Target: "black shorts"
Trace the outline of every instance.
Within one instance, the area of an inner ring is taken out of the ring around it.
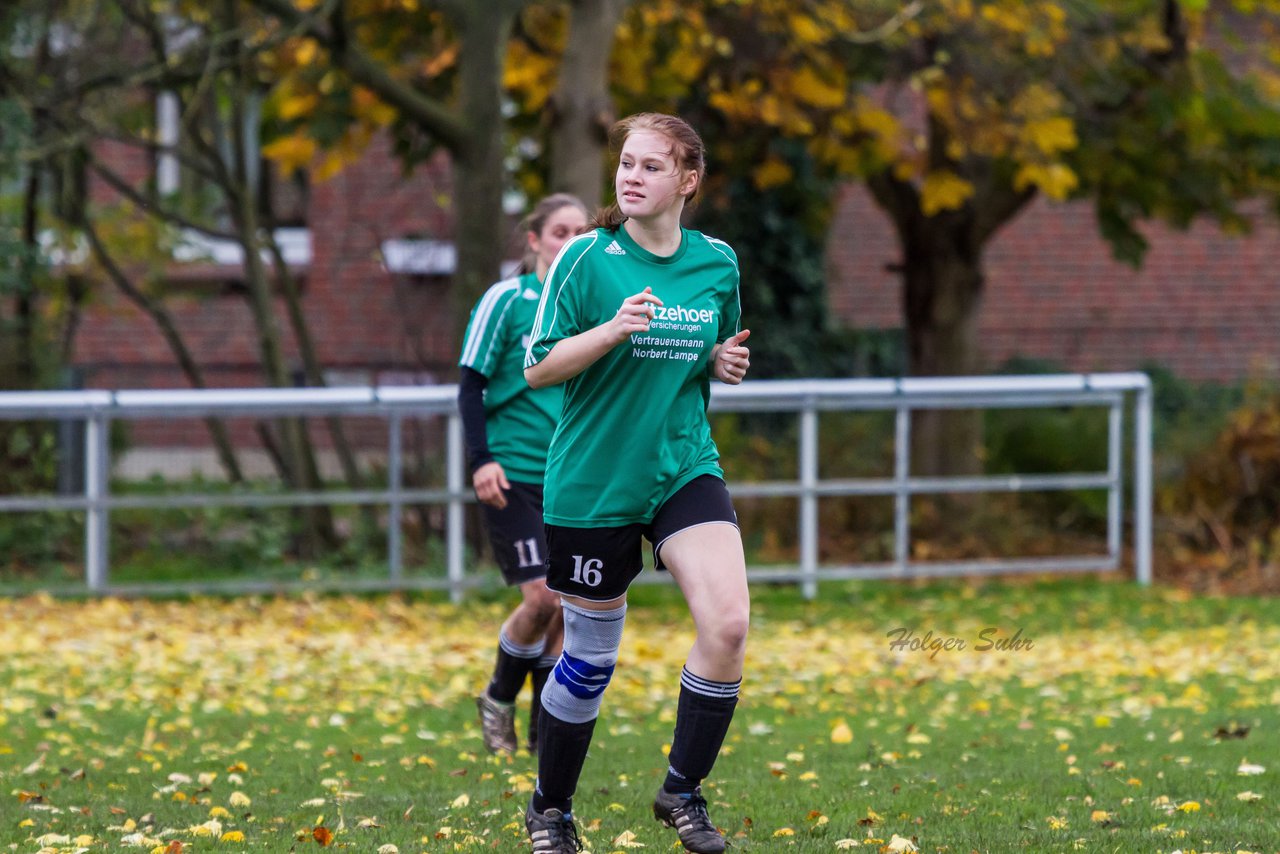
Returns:
[[[547,553],[543,515],[543,485],[510,480],[510,489],[506,492],[507,506],[501,510],[481,502],[481,508],[494,555],[506,583],[513,586],[543,578],[547,573],[545,562]]]
[[[724,480],[712,475],[701,475],[686,484],[661,506],[651,522],[611,527],[584,528],[547,525],[548,564],[547,586],[556,592],[594,601],[608,601],[622,596],[643,569],[642,537],[652,542],[655,568],[665,569],[661,556],[662,546],[670,537],[687,529],[710,523],[729,523],[737,526],[737,518]]]

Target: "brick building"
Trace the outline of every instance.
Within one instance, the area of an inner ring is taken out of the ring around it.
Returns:
[[[1227,237],[1208,224],[1183,233],[1156,226],[1148,230],[1152,248],[1141,270],[1113,261],[1087,205],[1039,201],[997,235],[986,255],[987,289],[980,326],[987,364],[995,366],[1014,355],[1043,359],[1078,371],[1135,369],[1155,361],[1188,379],[1227,380],[1280,374],[1280,232],[1265,219],[1252,237]],[[449,169],[442,156],[405,177],[389,149],[375,146],[364,159],[329,181],[310,186],[302,216],[307,228],[288,231],[291,261],[303,287],[305,312],[332,384],[451,382],[456,355],[454,322],[448,309],[448,272],[452,263]],[[223,260],[174,266],[168,304],[212,386],[261,385],[253,325],[238,281],[242,275],[236,256],[221,251]],[[828,250],[829,298],[834,315],[849,328],[890,329],[901,327],[898,278],[887,269],[900,255],[890,224],[859,186],[842,192]],[[154,323],[108,287],[86,312],[75,343],[74,362],[87,388],[180,387],[186,384]],[[123,173],[142,183],[156,166],[135,150],[118,147],[109,154]],[[108,198],[109,189],[95,185],[95,198]]]
[[[985,258],[986,288],[979,330],[987,365],[998,365],[1015,355],[1045,360],[1074,371],[1134,370],[1155,362],[1186,379],[1223,381],[1280,376],[1280,224],[1261,213],[1255,233],[1247,237],[1226,236],[1210,223],[1199,224],[1184,233],[1155,224],[1145,229],[1151,248],[1140,270],[1113,260],[1088,203],[1054,203],[1040,199],[1004,228],[988,247]],[[901,326],[899,278],[886,270],[900,255],[891,224],[860,186],[850,186],[842,193],[827,254],[829,298],[833,312],[845,325],[857,328],[893,328]]]
[[[331,384],[451,382],[456,357],[454,321],[448,310],[448,277],[441,274],[452,265],[451,224],[446,202],[452,191],[447,161],[441,156],[406,177],[387,146],[373,146],[362,160],[328,181],[310,186],[300,218],[306,225],[278,231],[286,258],[299,284],[310,331]],[[254,325],[243,291],[243,275],[239,248],[207,242],[202,247],[213,259],[174,264],[165,280],[166,304],[211,387],[262,386]],[[113,288],[104,285],[96,302],[86,310],[76,338],[73,364],[87,388],[159,388],[187,386],[155,324]],[[123,176],[142,186],[155,167],[149,156],[135,148],[116,146],[105,154]],[[297,354],[282,304],[276,312],[287,353]],[[99,181],[90,188],[95,201],[110,201],[114,192]]]

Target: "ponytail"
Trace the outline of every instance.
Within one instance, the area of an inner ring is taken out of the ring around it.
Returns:
[[[591,220],[590,227],[603,229],[612,232],[617,230],[627,218],[621,211],[616,201],[605,207],[599,208]]]

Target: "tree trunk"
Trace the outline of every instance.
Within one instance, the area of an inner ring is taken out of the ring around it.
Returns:
[[[964,235],[968,229],[949,229],[940,224],[909,233],[903,247],[904,308],[909,373],[914,376],[976,375],[982,369],[976,325],[982,298],[981,246],[967,245]],[[967,410],[920,410],[913,420],[913,467],[918,475],[972,474],[981,470],[982,436],[980,413]]]
[[[36,295],[38,291],[36,280],[37,261],[40,256],[38,228],[41,189],[40,172],[43,165],[38,162],[29,165],[23,195],[22,257],[19,266],[20,272],[15,283],[16,291],[14,302],[14,347],[15,389],[33,389],[39,386],[37,348]]]
[[[592,211],[600,206],[604,182],[604,157],[609,129],[616,117],[608,90],[608,66],[618,23],[630,0],[573,0],[568,38],[558,77],[557,87],[551,98],[550,190],[574,193]]]
[[[281,283],[287,312],[302,362],[307,385],[315,387],[327,386],[305,316],[295,280],[289,270],[280,247],[273,234],[268,230],[264,235],[276,275]],[[340,416],[329,416],[325,420],[333,442],[335,452],[349,488],[356,490],[362,489],[362,480],[357,461],[345,434]],[[362,512],[364,540],[372,544],[377,537],[377,515],[374,507],[364,505]]]
[[[982,256],[987,241],[1034,198],[1034,189],[1016,191],[991,171],[977,168],[968,176],[975,187],[974,196],[960,208],[925,216],[917,187],[886,172],[870,176],[866,183],[881,208],[892,218],[902,251],[903,315],[907,339],[907,370],[913,376],[972,375],[983,370],[977,327],[984,287]],[[913,474],[939,476],[974,473],[982,469],[981,413],[962,410],[922,410],[913,418]],[[946,151],[945,135],[941,127],[931,121],[931,151]]]
[[[460,16],[459,99],[460,113],[466,117],[469,142],[454,151],[455,242],[458,260],[452,293],[459,332],[465,324],[469,308],[498,277],[505,233],[502,203],[505,179],[501,76],[507,47],[518,3],[470,4]]]
[[[261,259],[261,246],[256,238],[257,222],[252,195],[246,186],[241,186],[235,200],[239,207],[235,221],[244,254],[244,264],[250,307],[258,337],[264,375],[270,387],[287,388],[293,385],[285,362],[280,334],[272,304],[272,286]],[[284,464],[282,473],[285,483],[295,489],[310,490],[319,488],[322,480],[304,418],[284,417],[275,422],[281,448],[280,458]],[[318,557],[337,542],[329,507],[306,506],[297,513],[303,521],[298,550],[301,557]]]
[[[261,258],[260,228],[251,178],[252,165],[245,141],[246,116],[244,109],[252,93],[252,78],[247,67],[248,59],[241,52],[238,64],[231,64],[230,101],[231,125],[228,132],[232,145],[230,169],[219,170],[227,180],[222,188],[231,209],[234,228],[242,250],[248,300],[258,338],[262,367],[268,385],[284,389],[293,385],[285,360],[280,332],[273,307],[273,289]],[[277,425],[283,457],[285,482],[294,488],[308,490],[320,488],[322,481],[304,418],[279,418]],[[318,557],[337,543],[330,509],[322,506],[307,506],[298,511],[303,523],[298,550],[301,557]],[[228,0],[224,6],[224,21],[227,33],[236,29],[235,6]]]
[[[22,196],[22,222],[21,241],[23,253],[19,263],[19,273],[15,282],[14,307],[14,388],[33,389],[40,385],[40,370],[37,296],[39,292],[36,279],[40,255],[39,231],[42,190],[42,174],[50,162],[39,158],[26,165]],[[51,55],[49,27],[33,23],[41,35],[33,60],[33,79],[46,74]],[[32,114],[31,136],[39,139],[47,119],[43,111],[36,109]]]

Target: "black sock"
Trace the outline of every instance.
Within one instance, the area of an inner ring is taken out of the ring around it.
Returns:
[[[513,703],[524,684],[526,677],[541,656],[544,642],[540,639],[534,644],[526,646],[514,643],[503,630],[500,635],[494,671],[488,690],[489,697],[497,702]]]
[[[669,769],[663,785],[668,792],[680,794],[691,794],[710,773],[716,760],[734,714],[741,680],[730,683],[710,681],[694,675],[686,668],[682,672],[675,731],[669,756]]]
[[[539,741],[538,726],[539,717],[541,712],[541,693],[546,682],[555,665],[557,659],[543,656],[539,659],[530,672],[533,694],[530,709],[530,715],[528,725],[528,740],[531,745],[537,745]]]
[[[540,712],[539,737],[538,776],[532,803],[534,811],[543,812],[550,807],[566,813],[571,811],[573,797],[588,751],[596,719],[577,724],[564,722],[544,708]]]

